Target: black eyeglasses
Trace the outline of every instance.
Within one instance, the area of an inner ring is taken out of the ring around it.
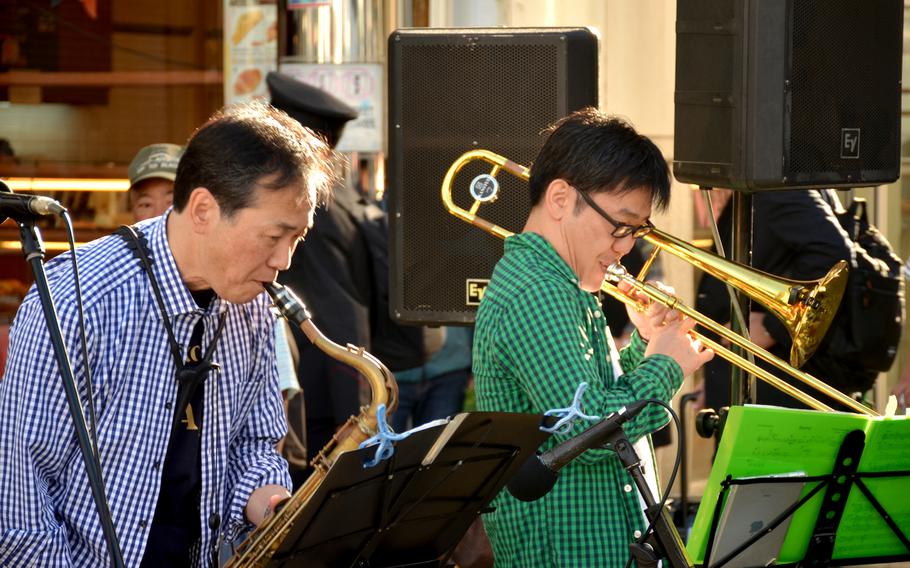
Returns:
[[[650,220],[646,220],[642,225],[635,226],[620,222],[615,220],[595,203],[588,194],[573,187],[586,203],[598,214],[615,227],[611,234],[615,238],[623,238],[629,236],[637,239],[646,235],[652,231],[654,227]]]

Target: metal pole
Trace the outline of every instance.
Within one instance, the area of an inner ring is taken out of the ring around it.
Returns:
[[[732,199],[733,214],[732,223],[731,250],[732,260],[747,265],[751,265],[752,227],[752,194],[740,191],[734,191]],[[731,405],[739,405],[755,402],[755,378],[737,366],[731,366]],[[750,299],[744,294],[737,291],[736,296],[740,304],[744,317],[747,318],[750,311]],[[731,330],[741,335],[743,331],[736,318],[731,317]],[[741,348],[732,344],[731,349],[737,354],[744,357],[747,353]],[[731,316],[734,312],[731,304]]]

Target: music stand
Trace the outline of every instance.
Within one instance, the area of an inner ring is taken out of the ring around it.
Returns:
[[[715,507],[700,507],[688,546],[690,554],[705,566],[722,567],[788,519],[790,523],[775,565],[825,566],[910,561],[910,501],[906,497],[910,489],[910,420],[768,407],[732,407],[702,503],[716,502]],[[723,558],[710,558],[722,506],[732,486],[756,483],[805,484],[802,496],[772,519],[764,519],[764,526]],[[797,471],[804,475],[786,477]]]
[[[539,430],[539,414],[479,413],[461,413],[445,423],[415,432],[407,438],[396,443],[394,456],[374,467],[365,469],[363,464],[375,455],[375,446],[342,454],[331,467],[325,479],[297,518],[293,527],[272,558],[269,566],[282,567],[304,564],[311,567],[367,566],[372,567],[419,566],[440,566],[445,562],[473,521],[548,436]]]

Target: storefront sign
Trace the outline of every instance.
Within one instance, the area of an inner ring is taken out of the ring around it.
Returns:
[[[324,89],[356,109],[359,117],[347,123],[337,148],[341,152],[378,152],[382,150],[383,134],[382,67],[378,64],[281,64],[281,72],[308,84]]]
[[[276,69],[277,55],[277,7],[274,0],[224,0],[224,98],[225,104],[244,102],[257,98],[269,98],[265,79],[268,72]]]

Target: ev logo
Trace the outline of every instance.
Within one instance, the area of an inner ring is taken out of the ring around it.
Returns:
[[[486,289],[489,283],[489,279],[466,279],[466,305],[471,306],[478,306],[482,299]]]
[[[850,159],[858,159],[860,156],[860,128],[843,128],[841,135],[841,158]]]

